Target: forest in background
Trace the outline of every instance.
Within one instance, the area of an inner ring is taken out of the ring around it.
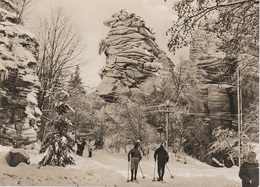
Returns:
[[[208,118],[197,115],[187,115],[189,111],[197,111],[203,108],[202,96],[199,90],[205,78],[205,72],[198,68],[192,60],[183,60],[166,76],[162,77],[159,88],[155,88],[152,95],[141,95],[130,97],[118,94],[116,102],[104,100],[94,92],[89,92],[82,81],[80,69],[81,63],[78,59],[84,50],[80,37],[74,28],[65,12],[59,7],[52,11],[52,15],[39,21],[38,30],[32,31],[38,39],[39,48],[36,72],[41,84],[41,88],[38,97],[38,106],[42,113],[38,134],[38,138],[41,142],[53,128],[50,122],[57,117],[55,108],[59,102],[59,93],[66,90],[69,94],[68,104],[74,109],[76,113],[68,113],[67,117],[74,126],[71,130],[75,138],[92,139],[102,141],[111,149],[119,151],[137,139],[141,140],[144,147],[148,147],[155,143],[161,142],[165,137],[165,133],[160,134],[158,130],[160,127],[165,128],[166,119],[168,114],[169,126],[169,148],[178,145],[179,149],[208,164],[212,164],[211,156],[218,153],[227,154],[237,159],[239,155],[239,142],[241,140],[242,153],[248,152],[249,146],[259,142],[259,127],[258,116],[259,112],[258,75],[258,64],[252,64],[250,60],[241,58],[242,54],[249,54],[259,59],[258,53],[252,53],[258,51],[259,35],[259,16],[258,7],[260,2],[256,0],[240,1],[227,1],[223,0],[211,1],[203,1],[199,0],[191,1],[182,0],[175,4],[173,8],[178,14],[179,19],[170,26],[166,34],[171,36],[168,45],[170,51],[174,52],[178,49],[190,45],[193,31],[198,29],[200,21],[208,20],[213,13],[217,16],[211,24],[207,25],[206,30],[215,33],[223,42],[217,47],[227,55],[219,68],[225,73],[224,80],[219,80],[219,84],[226,84],[237,87],[237,73],[238,67],[257,67],[256,71],[241,71],[241,77],[242,119],[242,128],[240,133],[237,128],[224,128],[208,129]],[[19,17],[18,23],[22,24],[22,18],[25,14],[28,7],[34,1],[28,0],[19,1],[17,13]],[[164,112],[167,100],[171,108],[171,113]],[[210,137],[210,143],[206,144],[202,140],[204,135]],[[107,112],[106,107],[113,109],[113,118]],[[207,135],[202,133],[209,131]],[[229,63],[232,58],[232,64]]]

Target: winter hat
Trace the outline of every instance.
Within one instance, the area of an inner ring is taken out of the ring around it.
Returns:
[[[248,161],[249,157],[251,157],[251,156],[255,158],[256,157],[256,153],[252,151],[249,151],[246,158],[247,158]]]
[[[161,147],[165,148],[165,143],[164,142],[160,144],[160,148]]]
[[[161,143],[161,146],[164,147],[166,146],[166,141],[165,141]]]
[[[246,156],[246,160],[245,161],[252,164],[257,162],[256,157],[256,153],[252,151],[249,151]]]

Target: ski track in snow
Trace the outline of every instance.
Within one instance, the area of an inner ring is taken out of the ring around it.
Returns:
[[[212,167],[203,163],[199,163],[198,165],[183,164],[183,162],[178,162],[173,159],[171,159],[167,165],[170,171],[173,176],[188,177],[205,177],[203,176],[211,177],[220,176],[225,177],[231,180],[240,181],[240,178],[238,177],[238,173],[239,167],[229,168],[220,168]],[[111,169],[125,177],[128,175],[128,166],[127,157],[125,158],[122,156],[103,155],[96,153],[96,155],[92,158],[99,162],[100,166],[109,169]],[[138,171],[138,177],[141,178],[144,176],[146,178],[153,178],[154,168],[154,164],[150,164],[153,159],[151,156],[148,160],[145,156],[140,162],[140,165],[143,172],[143,175],[142,174],[139,166]],[[165,168],[165,176],[169,178],[170,174],[167,168]],[[157,175],[157,167],[154,174]],[[196,163],[196,160],[191,161]]]

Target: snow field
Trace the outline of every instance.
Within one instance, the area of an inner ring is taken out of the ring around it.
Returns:
[[[167,165],[174,178],[172,178],[166,167],[165,172],[164,181],[167,183],[152,182],[155,162],[152,156],[153,152],[150,153],[149,158],[144,156],[140,163],[143,172],[143,176],[139,167],[137,178],[139,180],[139,184],[127,182],[128,176],[128,172],[130,177],[130,171],[128,171],[128,164],[126,153],[108,153],[104,150],[94,150],[92,158],[89,158],[87,150],[84,151],[83,157],[73,155],[77,165],[76,166],[58,167],[53,167],[49,166],[38,168],[38,162],[44,156],[38,154],[38,151],[34,150],[26,151],[30,154],[31,164],[27,165],[23,163],[14,168],[8,166],[4,158],[4,156],[10,149],[0,146],[0,185],[3,186],[83,186],[104,186],[108,187],[111,186],[123,187],[127,186],[155,187],[159,186],[190,187],[241,187],[241,183],[238,174],[238,168],[236,167],[228,169],[226,168],[214,168],[198,161],[190,157],[187,157],[187,164],[183,164],[183,162],[177,162],[175,158],[170,153],[170,160]]]

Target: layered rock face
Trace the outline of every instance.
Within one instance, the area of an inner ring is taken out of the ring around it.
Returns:
[[[196,63],[199,69],[205,70],[206,74],[203,87],[201,90],[203,97],[205,109],[201,111],[210,116],[210,126],[212,130],[218,126],[223,125],[227,127],[237,128],[237,100],[237,90],[236,83],[237,79],[235,69],[230,71],[234,78],[233,85],[221,83],[225,74],[220,67],[226,65],[232,68],[234,62],[233,60],[223,62],[226,55],[217,49],[217,45],[221,42],[214,33],[207,32],[202,28],[193,34],[193,42],[190,48],[190,59]],[[246,74],[250,76],[250,72],[257,72],[257,66],[258,58],[252,56],[248,54],[240,54],[238,60],[241,68],[241,75]],[[256,64],[256,67],[250,66],[245,66],[245,64],[250,62],[252,64]],[[248,103],[243,103],[243,108],[247,107]],[[242,99],[246,101],[246,97]],[[245,96],[244,91],[243,89],[243,95]],[[252,75],[252,76],[256,76],[258,74]],[[258,95],[255,92],[254,95]],[[247,82],[246,80],[243,82]]]
[[[99,72],[102,80],[98,86],[96,92],[102,97],[108,101],[114,100],[117,95],[130,95],[136,93],[150,94],[153,92],[155,83],[159,74],[162,74],[168,71],[174,67],[174,65],[171,61],[155,42],[154,34],[149,27],[146,26],[144,21],[133,13],[131,14],[125,10],[121,10],[120,12],[115,14],[109,19],[104,22],[105,25],[110,28],[108,35],[100,44],[100,53],[104,52],[106,56],[106,66]]]
[[[37,123],[40,120],[41,112],[37,107],[37,93],[40,87],[40,83],[35,72],[36,64],[37,60],[38,44],[34,36],[22,26],[18,24],[18,17],[15,12],[15,4],[9,0],[0,0],[0,69],[0,140],[0,144],[5,145],[15,145],[16,147],[20,147],[26,144],[29,144],[37,140]]]
[[[203,69],[206,73],[204,82],[204,86],[201,90],[203,97],[204,104],[205,108],[203,112],[204,112],[206,116],[209,115],[210,117],[210,121],[211,129],[213,129],[220,125],[232,126],[232,113],[237,111],[231,111],[231,107],[232,102],[236,97],[235,92],[231,91],[233,89],[231,85],[223,84],[219,84],[219,83],[224,75],[224,72],[220,70],[219,66],[221,66],[226,55],[220,51],[218,51],[216,45],[221,42],[213,33],[206,32],[206,31],[202,29],[193,33],[193,41],[190,48],[190,59],[196,63],[199,69]]]

